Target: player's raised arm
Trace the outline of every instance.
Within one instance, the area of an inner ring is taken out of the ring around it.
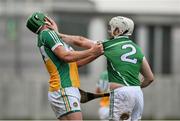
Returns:
[[[101,54],[97,55],[92,55],[83,59],[82,59],[78,61],[77,62],[78,67],[84,66],[85,65],[91,62],[103,54],[103,51]]]
[[[71,45],[75,45],[80,47],[87,48],[87,49],[92,47],[95,43],[95,41],[89,39],[82,36],[72,35],[70,35],[59,33],[59,36],[67,43]]]
[[[145,57],[144,56],[141,69],[141,73],[143,76],[141,86],[141,88],[144,88],[151,84],[154,80],[154,76],[148,63]]]
[[[48,24],[48,27],[53,30],[56,31],[57,34],[67,43],[71,45],[77,45],[77,46],[89,49],[90,48],[94,45],[95,41],[89,39],[81,36],[75,35],[69,35],[61,33],[58,32],[58,28],[56,23],[55,22],[55,21],[50,18],[47,17],[47,19],[46,17],[47,21],[48,21],[52,24]]]
[[[97,45],[97,44],[95,45],[89,49],[88,50],[80,51],[66,51],[64,47],[63,46],[59,46],[54,49],[54,52],[57,57],[65,61],[65,62],[69,62],[80,61],[82,59],[89,58],[87,57],[92,58],[97,57],[103,53],[102,45]]]

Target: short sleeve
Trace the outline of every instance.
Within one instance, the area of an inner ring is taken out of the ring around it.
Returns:
[[[43,35],[44,39],[43,37],[44,41],[44,44],[48,47],[53,51],[56,50],[54,49],[60,45],[62,46],[63,45],[62,41],[58,36],[55,31],[46,31],[43,33],[44,37]]]
[[[145,57],[144,56],[144,53],[142,52],[142,48],[139,47],[139,50],[141,58]]]
[[[141,63],[144,57],[144,53],[142,52],[142,48],[140,48],[137,44],[138,57],[139,57],[141,61]]]

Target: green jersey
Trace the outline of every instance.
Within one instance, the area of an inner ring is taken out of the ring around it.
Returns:
[[[128,86],[140,86],[140,82],[139,77],[140,70],[142,63],[143,58],[144,56],[139,46],[134,43],[126,36],[120,36],[116,38],[108,41],[103,42],[104,52],[105,57],[106,55],[107,61],[107,66],[109,82],[119,83]]]
[[[38,46],[44,61],[46,67],[50,75],[50,79],[49,82],[50,86],[49,90],[52,91],[58,90],[58,89],[67,87],[71,87],[71,86],[75,87],[79,87],[80,85],[78,71],[76,62],[69,63],[65,62],[57,57],[53,52],[59,45],[64,47],[67,51],[71,51],[73,49],[63,41],[56,33],[57,32],[47,29],[42,31],[41,31],[39,35],[38,36]]]

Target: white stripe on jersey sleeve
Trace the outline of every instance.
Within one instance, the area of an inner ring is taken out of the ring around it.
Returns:
[[[57,43],[61,42],[57,35],[54,31],[51,31],[51,32],[55,39]]]
[[[53,52],[56,48],[56,47],[64,45],[62,43],[58,43],[54,45],[51,49]]]
[[[52,38],[55,43],[55,44],[51,49],[52,51],[56,50],[54,49],[60,45],[61,47],[63,45],[58,37],[55,33],[56,32],[50,31],[48,32],[49,34]]]
[[[48,32],[51,37],[55,43],[57,43],[56,40],[52,34],[51,32],[52,31]]]
[[[59,38],[58,37],[55,32],[51,31],[49,32],[48,32],[53,39],[55,43],[60,43],[61,42]]]

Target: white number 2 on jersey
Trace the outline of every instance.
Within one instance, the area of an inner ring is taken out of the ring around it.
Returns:
[[[137,63],[137,59],[136,58],[130,59],[132,58],[127,58],[130,56],[135,54],[136,53],[136,49],[133,45],[129,44],[125,44],[127,45],[123,45],[122,48],[123,49],[129,48],[133,49],[129,52],[122,55],[121,58],[122,61],[129,62],[135,64]]]

